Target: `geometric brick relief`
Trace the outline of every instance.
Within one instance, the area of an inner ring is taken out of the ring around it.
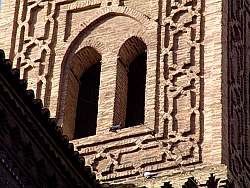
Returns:
[[[108,139],[104,137],[99,140],[103,141],[92,143],[88,143],[84,144],[83,142],[73,141],[75,147],[79,152],[81,156],[84,156],[87,164],[91,165],[93,170],[102,181],[108,181],[123,178],[127,178],[140,175],[140,176],[146,171],[159,171],[171,168],[179,167],[179,165],[186,165],[199,160],[198,145],[196,141],[188,138],[179,139],[175,138],[164,140],[157,139],[153,134],[145,133],[142,135],[135,135],[128,138],[125,136],[118,139]]]
[[[180,137],[194,139],[198,143],[202,142],[201,132],[203,124],[203,90],[204,86],[203,81],[203,58],[204,54],[203,49],[203,41],[204,31],[203,17],[202,13],[204,8],[202,1],[190,1],[167,1],[167,6],[166,15],[163,21],[165,28],[164,49],[163,47],[164,79],[165,80],[164,87],[164,113],[163,117],[164,121],[163,132],[166,137]]]
[[[28,79],[28,87],[34,89],[36,93],[36,97],[44,100],[45,106],[48,106],[49,93],[51,82],[53,63],[53,48],[56,41],[53,35],[55,30],[54,25],[56,21],[54,15],[56,15],[57,10],[55,8],[55,1],[29,1],[25,0],[20,2],[17,20],[15,23],[17,28],[16,35],[16,43],[14,61],[15,64],[12,66],[20,68],[21,77]]]
[[[229,145],[229,168],[231,176],[235,182],[239,187],[249,187],[250,175],[250,160],[249,156],[250,148],[250,142],[249,138],[250,132],[250,118],[249,120],[250,104],[249,91],[250,87],[249,83],[250,63],[249,53],[250,45],[249,40],[250,34],[250,1],[246,0],[241,0],[236,2],[229,0],[228,23],[228,29],[229,33],[228,39],[229,43],[228,48],[228,82],[229,86],[228,91],[228,107]]]

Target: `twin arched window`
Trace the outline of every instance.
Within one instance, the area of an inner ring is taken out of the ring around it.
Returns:
[[[129,127],[145,123],[144,122],[145,95],[146,75],[146,60],[147,56],[146,51],[146,45],[141,40],[136,37],[132,37],[123,44],[119,51],[117,62],[116,86],[113,117],[113,123],[116,124],[120,123],[122,127]],[[101,68],[101,56],[92,48],[88,47],[81,52],[82,55],[78,55],[77,59],[83,64],[80,68],[84,69],[80,75],[81,75],[78,79],[79,86],[76,113],[75,120],[74,139],[95,135],[96,133],[98,109],[98,105]]]

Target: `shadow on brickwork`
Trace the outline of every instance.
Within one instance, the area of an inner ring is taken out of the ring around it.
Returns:
[[[210,175],[208,178],[208,179],[205,184],[202,184],[193,177],[188,178],[186,182],[182,186],[182,188],[234,188],[234,185],[228,181],[226,180],[222,180],[218,178],[215,177],[214,174],[210,174]],[[152,187],[143,186],[139,186],[139,187],[133,184],[113,184],[115,185],[107,184],[102,184],[103,188],[150,188]],[[172,184],[171,182],[163,182],[161,187],[158,188],[175,188]]]

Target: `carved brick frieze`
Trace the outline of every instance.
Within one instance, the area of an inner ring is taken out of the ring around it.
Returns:
[[[167,6],[166,14],[163,18],[163,22],[165,26],[163,48],[163,71],[164,81],[163,85],[164,89],[164,112],[162,116],[164,123],[162,130],[160,130],[166,138],[177,137],[194,139],[197,143],[201,144],[202,140],[202,132],[200,132],[203,128],[203,107],[204,109],[203,100],[204,93],[203,72],[203,57],[204,55],[203,48],[204,33],[203,14],[204,5],[202,0],[196,1],[182,1],[182,3],[175,1],[167,1],[166,8]],[[196,150],[199,150],[198,144],[197,146]]]
[[[250,132],[250,117],[249,119],[250,93],[249,81],[250,75],[250,58],[249,54],[250,45],[249,41],[250,33],[250,1],[246,0],[234,1],[229,0],[228,25],[229,44],[228,49],[228,81],[229,87],[228,96],[229,110],[228,108],[229,120],[229,167],[232,178],[235,182],[235,186],[244,187],[249,187],[250,177],[250,164],[249,151],[250,142],[249,138]]]
[[[164,133],[168,136],[174,136],[178,134],[185,137],[188,136],[194,137],[198,142],[200,138],[200,126],[203,126],[201,121],[203,105],[203,83],[202,79],[203,71],[203,65],[202,58],[204,55],[202,50],[203,48],[203,36],[204,24],[202,27],[202,11],[203,9],[201,0],[197,1],[182,1],[182,3],[175,1],[167,1],[167,8],[166,15],[163,20],[165,27],[164,46],[163,51],[164,74],[165,83],[164,84],[164,110],[165,114],[163,115],[164,123]]]
[[[96,143],[90,144],[86,142],[73,141],[75,144],[75,148],[79,151],[80,155],[84,157],[87,163],[91,165],[94,171],[100,179],[104,181],[136,176],[142,176],[144,171],[159,171],[171,168],[178,168],[182,165],[192,164],[199,161],[198,144],[194,139],[186,137],[187,138],[169,138],[171,139],[158,138],[153,134],[145,134],[141,135],[137,135],[126,137],[121,137],[115,141],[103,138],[104,140]]]
[[[16,31],[16,36],[14,56],[14,67],[20,68],[21,77],[29,80],[29,88],[35,89],[36,97],[38,98],[42,98],[46,106],[48,106],[50,95],[50,88],[51,84],[53,60],[54,54],[54,47],[56,42],[55,33],[56,23],[55,16],[57,15],[56,2],[54,1],[29,1],[25,0],[20,2],[17,21],[15,22],[17,30]]]

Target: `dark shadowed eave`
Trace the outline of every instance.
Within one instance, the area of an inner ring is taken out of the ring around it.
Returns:
[[[0,49],[0,84],[1,90],[0,94],[3,100],[4,97],[9,98],[7,105],[11,108],[16,109],[18,116],[21,120],[20,124],[27,125],[27,119],[29,119],[30,125],[24,128],[28,135],[30,134],[33,139],[32,143],[37,146],[40,146],[40,150],[44,151],[44,158],[51,161],[55,170],[56,171],[61,173],[61,177],[65,177],[65,181],[73,187],[101,187],[94,173],[91,172],[91,168],[89,166],[85,166],[84,158],[79,156],[79,152],[75,151],[72,143],[69,143],[68,137],[62,134],[62,128],[57,126],[56,120],[50,117],[50,113],[48,109],[43,107],[42,100],[34,98],[34,92],[31,90],[27,90],[27,81],[20,79],[20,74],[18,69],[12,69],[11,64],[5,57],[4,51]],[[22,109],[14,106],[18,104]]]

